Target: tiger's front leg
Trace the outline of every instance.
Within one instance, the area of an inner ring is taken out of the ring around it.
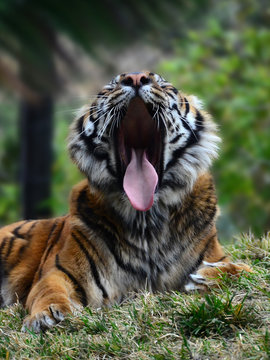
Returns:
[[[26,307],[30,314],[25,318],[22,331],[29,329],[37,333],[45,330],[53,326],[64,319],[66,315],[72,312],[75,308],[79,308],[81,302],[76,291],[75,291],[74,286],[67,276],[61,271],[54,269],[46,276],[34,285],[30,292],[26,303]]]
[[[186,291],[198,290],[202,290],[204,291],[212,287],[217,287],[221,280],[223,274],[227,274],[234,277],[239,277],[243,271],[248,272],[253,272],[248,265],[240,263],[225,262],[221,261],[215,263],[211,263],[204,261],[201,267],[194,273],[190,275],[190,280],[185,286]]]
[[[214,239],[210,249],[205,255],[204,260],[201,265],[197,270],[197,271],[189,275],[189,282],[185,285],[185,289],[187,292],[196,290],[200,290],[205,291],[213,287],[217,287],[221,280],[223,274],[227,274],[233,277],[239,277],[243,271],[252,272],[252,271],[248,265],[240,263],[236,264],[231,262],[230,261],[229,257],[224,255],[222,248],[218,241],[217,237]]]

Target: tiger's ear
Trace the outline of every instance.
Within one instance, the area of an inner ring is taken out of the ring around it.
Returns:
[[[201,110],[204,108],[204,104],[203,101],[196,96],[195,95],[191,95],[190,98],[191,101],[193,106],[199,110]]]

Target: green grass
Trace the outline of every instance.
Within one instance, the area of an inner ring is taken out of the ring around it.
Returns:
[[[9,359],[134,359],[270,359],[270,272],[270,234],[260,239],[256,239],[251,234],[242,236],[235,243],[226,248],[234,261],[241,261],[251,265],[254,273],[242,275],[238,280],[225,276],[221,286],[207,294],[194,293],[189,295],[175,292],[155,295],[145,292],[135,296],[131,294],[124,304],[107,309],[95,310],[88,308],[76,316],[71,316],[51,330],[43,334],[24,333],[20,331],[25,312],[19,304],[0,311],[0,358]]]

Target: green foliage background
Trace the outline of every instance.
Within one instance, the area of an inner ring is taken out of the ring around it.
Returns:
[[[268,2],[252,0],[238,3],[232,0],[216,2],[206,2],[212,6],[212,11],[204,11],[204,6],[189,9],[190,21],[183,21],[179,29],[171,29],[172,37],[168,39],[168,51],[164,49],[164,56],[152,70],[160,73],[177,87],[187,93],[196,95],[204,101],[205,107],[213,116],[220,128],[222,140],[220,159],[215,163],[214,171],[222,214],[219,224],[221,236],[224,240],[229,240],[234,233],[251,229],[258,235],[270,229],[270,114],[270,83],[269,79],[270,59],[270,31],[269,27],[270,9]],[[3,96],[1,101],[0,118],[0,225],[20,219],[20,201],[18,185],[19,167],[18,160],[18,135],[16,101]],[[53,194],[49,202],[55,215],[64,214],[68,209],[68,194],[71,187],[82,177],[69,160],[65,145],[69,125],[74,117],[72,111],[74,104],[62,102],[58,102],[55,112],[54,160],[53,171]],[[179,17],[185,18],[185,13],[179,13]],[[195,27],[196,17],[201,19]],[[84,105],[77,101],[75,107]]]

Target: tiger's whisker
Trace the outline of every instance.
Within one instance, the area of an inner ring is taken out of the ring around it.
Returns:
[[[114,108],[112,108],[109,112],[107,116],[107,118],[101,130],[99,131],[98,136],[99,140],[102,137],[106,130],[108,126],[113,115],[110,113],[112,112]]]

